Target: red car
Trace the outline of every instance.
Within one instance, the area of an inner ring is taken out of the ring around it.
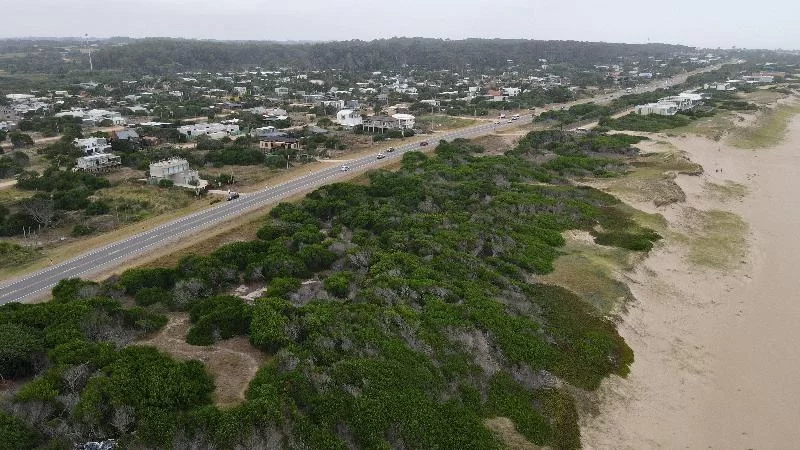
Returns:
[[[427,146],[430,144],[426,141],[421,141],[423,142],[420,142],[419,146]]]

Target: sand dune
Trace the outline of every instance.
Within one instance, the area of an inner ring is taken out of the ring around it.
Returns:
[[[687,136],[666,139],[706,169],[702,177],[680,176],[675,180],[686,193],[686,202],[660,208],[639,204],[635,206],[663,214],[677,234],[685,232],[688,226],[687,209],[729,211],[741,217],[748,224],[745,253],[733,254],[726,265],[714,268],[698,266],[688,258],[691,244],[671,236],[632,273],[631,291],[637,299],[620,322],[620,330],[637,356],[628,379],[611,378],[600,387],[600,414],[582,418],[583,443],[586,448],[602,449],[691,448],[741,449],[753,448],[776,449],[800,448],[800,281],[800,117],[793,118],[784,143],[769,149],[743,150],[699,137]],[[746,186],[747,195],[713,195],[708,186],[733,186],[730,181]]]

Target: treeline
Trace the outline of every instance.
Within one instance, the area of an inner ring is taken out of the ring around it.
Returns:
[[[93,54],[94,67],[99,69],[159,72],[197,70],[230,70],[249,67],[277,68],[288,66],[300,69],[337,69],[353,71],[365,71],[399,69],[407,65],[412,67],[462,70],[468,65],[475,69],[507,67],[509,58],[522,67],[538,67],[540,58],[552,63],[565,63],[587,65],[615,60],[621,57],[645,58],[649,57],[666,58],[673,54],[691,51],[689,47],[661,44],[627,44],[569,41],[547,41],[500,39],[479,39],[451,40],[420,38],[396,38],[367,41],[357,40],[307,44],[265,42],[223,42],[157,38],[135,40],[125,45],[104,47]]]
[[[568,229],[587,230],[602,244],[643,250],[660,236],[636,224],[615,198],[591,188],[543,183],[558,180],[561,175],[519,155],[481,156],[483,149],[463,140],[439,145],[432,157],[418,152],[404,154],[398,172],[372,171],[367,184],[337,183],[318,189],[296,204],[283,203],[272,209],[255,241],[230,243],[209,254],[188,256],[171,268],[131,269],[101,285],[75,280],[60,283],[50,304],[0,306],[0,350],[14,355],[10,379],[34,376],[4,407],[0,422],[13,428],[16,448],[63,442],[69,437],[117,436],[124,447],[172,448],[189,446],[228,449],[237,447],[360,448],[503,448],[501,441],[484,426],[484,419],[501,416],[513,419],[516,429],[535,445],[571,450],[580,446],[575,402],[563,383],[592,390],[609,374],[625,375],[634,356],[613,325],[567,289],[529,282],[533,275],[550,272]],[[213,384],[197,362],[175,362],[154,350],[135,346],[119,350],[111,343],[122,330],[131,335],[160,327],[166,320],[155,311],[188,310],[192,324],[187,341],[202,346],[236,335],[248,335],[251,343],[271,355],[251,383],[244,403],[220,410],[209,403]],[[225,293],[244,282],[265,284],[267,294],[252,305]],[[134,300],[139,306],[128,311],[111,298]],[[547,145],[548,139],[531,137],[529,146]]]

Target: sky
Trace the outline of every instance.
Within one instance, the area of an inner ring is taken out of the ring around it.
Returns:
[[[316,41],[387,38],[395,36],[449,38],[518,38],[638,43],[659,42],[707,48],[739,48],[800,49],[800,26],[796,25],[800,12],[800,0],[775,0],[759,2],[736,0],[675,0],[663,1],[641,0],[415,0],[374,1],[364,0],[215,0],[0,0],[0,11],[3,15],[0,37],[71,37],[82,36],[177,37],[228,40]]]

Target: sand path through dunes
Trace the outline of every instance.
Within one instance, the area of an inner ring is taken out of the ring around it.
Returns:
[[[582,419],[584,447],[600,449],[694,448],[733,449],[800,449],[800,263],[800,115],[791,121],[786,140],[777,147],[753,151],[736,149],[697,137],[673,138],[669,140],[707,170],[702,177],[679,176],[677,181],[687,194],[687,202],[658,209],[679,232],[686,208],[727,210],[740,216],[749,226],[746,255],[737,255],[728,269],[703,268],[690,264],[680,243],[670,242],[656,250],[633,274],[631,289],[637,299],[623,319],[619,329],[637,355],[629,379],[610,378],[600,389],[600,414]],[[727,179],[747,186],[749,194],[742,199],[714,200],[704,188],[705,182],[724,183]]]

